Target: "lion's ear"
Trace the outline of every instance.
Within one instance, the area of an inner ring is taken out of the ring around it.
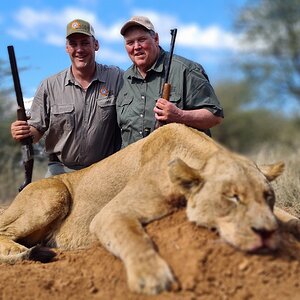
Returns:
[[[199,175],[199,171],[190,167],[180,159],[176,157],[176,159],[170,162],[169,165],[169,175],[171,182],[178,186],[180,189],[186,192],[191,190],[193,187],[198,186],[203,182],[203,178]]]
[[[272,181],[282,174],[284,170],[285,164],[282,162],[277,162],[277,163],[266,165],[260,165],[259,168],[263,174],[264,174],[268,181]]]

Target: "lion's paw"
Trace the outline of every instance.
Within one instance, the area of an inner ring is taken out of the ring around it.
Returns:
[[[284,226],[285,226],[286,230],[292,234],[299,240],[300,240],[300,220],[298,219],[292,219],[287,222],[286,222]]]
[[[5,237],[0,237],[0,262],[2,262],[12,264],[16,263],[18,261],[25,260],[23,259],[28,259],[30,254],[31,249],[29,249],[11,240],[10,240]]]
[[[4,256],[10,256],[17,255],[24,252],[28,251],[28,248],[25,247],[15,242],[4,237],[5,238],[1,238],[0,236],[0,254]]]
[[[172,284],[174,280],[172,273],[169,267],[166,262],[155,253],[150,254],[152,255],[147,254],[137,257],[130,262],[127,266],[128,284],[130,289],[135,292],[147,294],[157,294],[163,291],[170,289]]]

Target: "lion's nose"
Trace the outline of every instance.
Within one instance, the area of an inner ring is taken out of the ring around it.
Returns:
[[[252,227],[253,232],[255,232],[260,238],[261,242],[261,246],[256,249],[256,251],[263,253],[265,253],[265,251],[269,252],[270,250],[272,251],[277,249],[279,244],[278,232],[277,228],[268,229],[264,228],[262,228]]]
[[[264,228],[258,228],[252,227],[252,229],[256,234],[260,235],[260,237],[264,240],[269,239],[274,234],[276,230],[268,230]]]

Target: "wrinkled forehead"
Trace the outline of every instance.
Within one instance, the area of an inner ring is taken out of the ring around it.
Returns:
[[[151,31],[147,30],[144,28],[140,26],[133,26],[126,30],[124,37],[125,40],[134,38],[139,37],[145,36],[146,37],[151,37]]]

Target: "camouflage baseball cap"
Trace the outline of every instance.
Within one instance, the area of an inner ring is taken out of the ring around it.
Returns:
[[[142,16],[133,16],[131,19],[124,24],[120,31],[121,35],[124,35],[127,29],[128,29],[133,26],[141,26],[150,31],[150,30],[155,32],[154,26],[153,25],[149,19],[149,18]]]
[[[84,34],[90,36],[95,36],[95,33],[93,27],[86,21],[80,19],[76,19],[72,21],[67,25],[66,37],[70,36],[71,34],[78,33]]]

